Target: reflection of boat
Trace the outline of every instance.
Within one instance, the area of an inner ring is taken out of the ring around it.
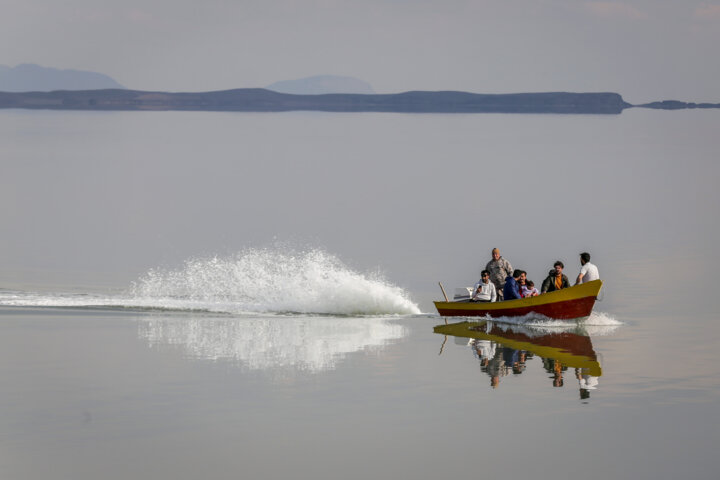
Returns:
[[[596,299],[602,286],[602,280],[596,280],[560,290],[522,299],[499,302],[438,301],[434,302],[439,314],[443,316],[489,316],[494,318],[501,317],[513,317],[531,314],[538,314],[554,319],[572,319],[586,317],[590,315]]]
[[[586,373],[597,378],[602,375],[601,367],[598,361],[589,336],[568,332],[555,332],[535,334],[516,326],[502,328],[490,322],[463,322],[453,324],[441,325],[434,327],[434,332],[439,334],[493,341],[515,350],[522,350],[533,353],[541,357],[557,360],[567,367],[585,369]]]

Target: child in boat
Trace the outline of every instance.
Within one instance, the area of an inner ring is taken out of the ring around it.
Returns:
[[[525,284],[521,286],[521,294],[523,298],[528,297],[535,296],[539,295],[539,294],[538,290],[534,287],[534,282],[530,280],[527,280]]]

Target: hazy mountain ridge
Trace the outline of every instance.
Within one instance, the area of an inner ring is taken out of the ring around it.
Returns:
[[[107,75],[95,72],[67,69],[59,69],[30,64],[21,64],[14,67],[0,65],[0,91],[11,92],[49,91],[60,90],[87,90],[116,88],[120,89],[125,88]]]
[[[370,84],[354,77],[321,75],[277,82],[265,88],[247,88],[206,92],[180,93],[128,90],[107,75],[89,71],[63,70],[30,64],[22,64],[15,67],[0,65],[0,108],[123,110],[182,110],[279,111],[305,110],[350,112],[467,113],[621,113],[625,108],[638,107],[670,110],[720,108],[720,103],[697,103],[667,100],[635,105],[625,102],[619,94],[610,92],[598,93],[545,92],[541,93],[485,94],[454,91],[411,91],[393,94],[376,94]]]
[[[673,110],[684,109],[691,109],[720,108],[720,103],[703,103],[685,102],[674,100],[665,100],[663,101],[652,102],[640,105],[637,106],[639,107],[657,109]]]
[[[139,91],[119,89],[12,92],[0,92],[0,108],[50,109],[71,110],[163,110],[271,112],[294,111],[431,113],[521,113],[618,114],[627,108],[636,107],[675,110],[689,108],[720,108],[720,104],[704,103],[689,103],[671,100],[638,105],[633,105],[624,101],[621,95],[612,92],[590,93],[557,92],[498,94],[481,94],[453,91],[412,91],[394,94],[326,94],[304,95],[287,94],[265,89],[256,88],[206,92],[182,93]]]
[[[376,94],[370,95],[352,94],[297,95],[280,93],[265,89],[238,89],[222,91],[191,93],[152,92],[111,89],[106,90],[6,93],[0,92],[0,108],[66,109],[85,110],[178,110],[267,112],[303,110],[310,111],[349,112],[451,113],[590,113],[617,114],[630,106],[618,93],[581,93],[559,92],[502,94],[480,94],[452,91],[414,91],[395,94]]]

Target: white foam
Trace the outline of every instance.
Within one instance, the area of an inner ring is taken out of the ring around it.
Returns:
[[[615,331],[622,323],[607,313],[594,311],[589,317],[583,319],[571,320],[559,320],[532,313],[523,316],[511,317],[499,317],[495,318],[485,317],[481,319],[491,321],[502,328],[507,328],[507,326],[518,326],[523,328],[523,332],[530,336],[539,335],[544,335],[550,332],[571,332],[586,335],[599,336],[608,335]]]
[[[50,293],[30,292],[13,291],[5,290],[0,292],[0,306],[29,307],[40,307],[49,308],[56,307],[63,308],[67,307],[72,308],[95,307],[133,307],[130,303],[130,299],[122,296],[113,297],[84,294]]]
[[[152,269],[140,279],[124,294],[109,296],[82,294],[44,294],[29,292],[0,291],[0,305],[14,306],[65,307],[107,307],[194,310],[233,314],[256,313],[282,313],[345,315],[398,315],[419,314],[420,310],[403,289],[393,285],[378,275],[363,274],[351,270],[335,256],[318,249],[299,252],[291,249],[279,248],[249,249],[227,258],[214,257],[188,259],[181,269]]]
[[[280,312],[351,315],[417,314],[421,311],[408,297],[407,293],[378,276],[371,276],[352,271],[335,256],[318,249],[301,252],[284,249],[248,249],[228,258],[213,257],[187,260],[182,270],[151,270],[133,286],[134,299],[167,305],[181,304],[185,308],[198,308],[236,313],[247,312]]]

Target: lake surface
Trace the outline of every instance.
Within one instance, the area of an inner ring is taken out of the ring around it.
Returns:
[[[720,468],[716,452],[720,434],[720,373],[716,353],[720,338],[713,277],[720,266],[717,186],[720,112],[631,110],[617,116],[334,114],[309,113],[266,114],[151,112],[68,112],[0,111],[0,382],[0,477],[16,479],[173,478],[444,478],[473,475],[548,478],[714,478]],[[572,282],[579,269],[578,253],[590,251],[605,283],[593,316],[567,325],[534,318],[446,327],[463,320],[437,317],[431,302],[441,298],[438,280],[448,289],[474,284],[494,247],[539,285],[556,259],[562,259]]]

